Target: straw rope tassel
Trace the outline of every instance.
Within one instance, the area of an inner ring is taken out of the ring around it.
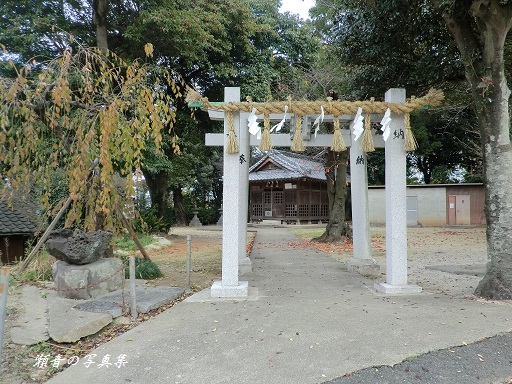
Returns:
[[[334,133],[332,143],[331,150],[337,152],[342,152],[346,150],[346,145],[345,145],[341,131],[340,125],[339,116],[334,116]]]
[[[270,133],[270,119],[269,114],[265,113],[264,116],[264,126],[260,143],[259,148],[262,151],[270,151],[272,148]]]
[[[371,152],[375,151],[375,149],[371,131],[371,113],[366,113],[365,120],[365,124],[364,131],[362,135],[361,144],[361,150],[364,152]]]
[[[239,152],[239,148],[236,135],[235,133],[233,112],[229,111],[225,114],[227,114],[228,132],[228,137],[226,147],[226,152],[230,154],[238,153]]]
[[[410,114],[405,112],[404,116],[405,128],[405,139],[404,150],[407,152],[414,151],[416,150],[418,145],[411,128],[410,119]]]
[[[300,115],[296,114],[295,123],[295,131],[291,145],[291,151],[296,152],[302,152],[306,149],[305,148],[302,136],[302,115]]]

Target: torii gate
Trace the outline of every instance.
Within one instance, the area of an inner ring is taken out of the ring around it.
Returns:
[[[252,263],[246,255],[249,181],[248,177],[250,146],[259,144],[259,139],[249,133],[248,124],[249,113],[258,103],[240,101],[240,89],[236,87],[225,88],[224,103],[212,103],[196,94],[188,97],[189,106],[207,108],[211,119],[224,121],[224,134],[205,134],[206,146],[224,146],[222,268],[222,279],[214,282],[210,292],[211,297],[239,298],[248,297],[248,281],[239,281],[239,275],[252,270]],[[347,121],[353,120],[356,109],[363,106],[367,116],[376,117],[372,112],[384,112],[383,108],[390,108],[392,112],[389,128],[393,134],[385,142],[382,135],[373,136],[371,146],[385,148],[386,270],[386,282],[374,282],[376,291],[389,294],[421,292],[421,287],[407,283],[407,229],[406,206],[406,157],[407,133],[412,134],[408,124],[409,112],[418,108],[438,105],[443,99],[442,92],[433,90],[424,97],[406,102],[405,89],[394,88],[385,93],[385,102],[334,102],[330,100],[323,102],[308,102],[308,115],[335,112],[336,118]],[[366,154],[356,140],[355,133],[351,130],[340,130],[345,144],[350,150],[350,163],[352,202],[353,256],[347,264],[348,270],[366,274],[379,273],[379,267],[372,258],[368,203],[368,192]],[[257,120],[265,120],[266,134],[275,146],[285,147],[293,145],[289,134],[274,134],[268,135],[268,121],[282,121],[284,113],[269,113],[271,103],[264,103],[265,115],[259,115]],[[305,141],[304,146],[326,147],[331,145],[335,134],[319,134]],[[274,103],[284,112],[284,105],[290,105],[290,114],[296,114],[295,119],[303,115],[308,119],[305,113],[297,114],[294,110],[294,101]],[[325,121],[336,121],[334,114],[325,116]],[[350,112],[342,115],[340,110]],[[301,132],[298,124],[296,134]],[[369,131],[369,119],[366,125]]]

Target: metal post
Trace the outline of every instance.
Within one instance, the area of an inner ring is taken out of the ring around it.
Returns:
[[[7,304],[7,299],[9,279],[9,267],[0,267],[0,292],[1,296],[0,309],[0,362],[2,362],[3,342],[4,328],[6,312]]]
[[[135,258],[134,256],[130,256],[129,264],[130,280],[130,284],[131,306],[131,315],[133,318],[137,318],[138,314],[137,313],[136,304],[135,283]]]
[[[191,259],[191,235],[187,235],[187,250],[186,269],[186,286],[189,287],[190,287],[190,279]]]

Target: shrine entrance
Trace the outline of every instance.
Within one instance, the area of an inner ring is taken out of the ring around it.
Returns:
[[[252,270],[252,264],[246,253],[246,242],[249,183],[248,178],[250,147],[258,145],[261,150],[268,151],[274,146],[290,147],[292,151],[302,152],[306,146],[329,147],[335,151],[350,150],[353,241],[353,257],[348,263],[348,270],[365,274],[374,272],[378,266],[372,258],[368,206],[368,190],[366,160],[366,153],[377,147],[385,147],[386,207],[386,282],[376,282],[373,287],[382,293],[416,293],[421,291],[421,287],[407,283],[407,221],[406,188],[406,152],[416,149],[416,144],[410,128],[409,112],[427,106],[437,106],[443,99],[442,92],[431,90],[426,96],[406,101],[405,89],[390,89],[385,95],[385,102],[369,101],[353,102],[326,100],[312,102],[296,101],[256,103],[251,101],[240,102],[240,88],[225,88],[225,102],[212,103],[192,90],[187,97],[190,107],[198,107],[207,110],[211,119],[224,121],[224,134],[205,134],[206,146],[224,146],[222,273],[222,280],[215,281],[210,292],[211,297],[240,298],[248,296],[248,281],[239,281],[239,273]],[[309,130],[303,129],[309,122],[331,121],[334,126],[334,133],[309,135]],[[295,128],[293,135],[277,133],[288,118]],[[374,135],[371,131],[371,121],[380,121],[383,135]],[[350,129],[340,129],[340,121],[350,122]],[[271,190],[269,202],[276,198]],[[278,122],[272,128],[270,122]],[[258,125],[263,121],[263,129]]]

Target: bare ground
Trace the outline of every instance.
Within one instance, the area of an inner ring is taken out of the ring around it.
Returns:
[[[483,264],[487,262],[485,232],[485,227],[453,228],[408,228],[408,260],[409,283],[420,285],[426,292],[434,292],[454,296],[471,296],[481,276],[459,275],[428,269],[429,267],[443,265],[460,265]],[[150,257],[162,270],[164,277],[150,282],[155,285],[185,286],[186,278],[187,235],[191,235],[191,256],[192,262],[191,285],[194,291],[211,285],[212,281],[221,277],[222,232],[185,227],[173,229],[166,237],[171,243],[160,248],[149,250]],[[100,344],[111,339],[173,305],[173,304],[125,324],[114,324],[98,334],[71,345],[40,345],[33,347],[27,347],[11,344],[9,338],[9,328],[15,323],[18,313],[16,309],[16,289],[11,287],[3,353],[4,361],[0,365],[0,382],[8,384],[35,383],[43,383],[48,380],[50,371],[42,370],[33,367],[35,357],[42,352],[49,353],[53,356],[64,351],[80,350],[83,355]],[[304,240],[297,241],[282,245],[286,247],[307,247],[312,246],[328,254],[341,262],[347,262],[352,256],[352,244],[345,242],[336,244],[314,243]],[[385,272],[385,227],[372,228],[372,256],[381,266],[381,271]],[[255,235],[252,231],[248,236],[250,249]],[[384,272],[380,279],[385,279]]]

